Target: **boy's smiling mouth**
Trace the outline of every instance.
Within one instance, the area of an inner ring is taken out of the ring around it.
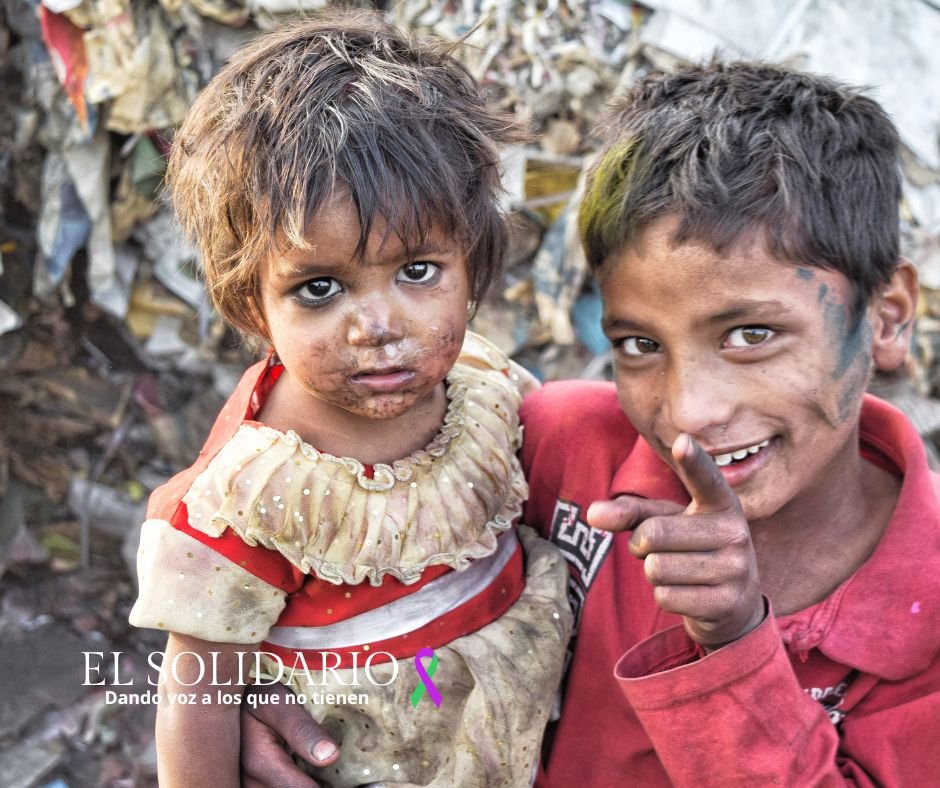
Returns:
[[[772,437],[753,444],[730,450],[719,449],[715,450],[710,449],[706,452],[714,459],[727,483],[733,487],[740,487],[753,478],[756,473],[768,463],[773,455],[773,449],[777,444],[777,440]]]
[[[733,448],[726,445],[715,448],[709,447],[705,442],[701,442],[702,449],[714,460],[726,482],[733,488],[739,488],[751,480],[773,457],[773,449],[778,443],[776,435],[751,444]]]
[[[748,458],[748,456],[756,454],[762,449],[769,445],[770,440],[766,439],[756,444],[724,453],[714,452],[709,452],[719,467],[723,467],[740,462]]]

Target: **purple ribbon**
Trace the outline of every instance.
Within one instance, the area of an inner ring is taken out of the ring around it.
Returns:
[[[418,685],[412,694],[410,700],[412,706],[416,707],[422,696],[427,692],[437,708],[441,706],[442,697],[431,679],[437,668],[438,659],[431,648],[425,647],[419,650],[415,657],[415,669],[419,676],[422,683]],[[426,671],[421,661],[422,656],[431,658],[431,663]]]

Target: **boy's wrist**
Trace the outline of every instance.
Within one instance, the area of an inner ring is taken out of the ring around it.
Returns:
[[[748,622],[736,636],[719,644],[701,644],[702,651],[707,655],[741,639],[757,628],[766,618],[769,613],[770,607],[768,598],[761,594],[760,603]]]

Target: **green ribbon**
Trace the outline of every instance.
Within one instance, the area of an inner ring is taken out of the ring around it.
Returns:
[[[428,690],[429,683],[433,689],[433,684],[430,684],[430,680],[436,672],[438,661],[437,655],[432,653],[430,649],[422,649],[415,658],[415,667],[421,679],[421,681],[411,695],[410,700],[411,705],[416,708],[420,700]],[[425,670],[420,660],[422,655],[431,655],[432,659],[429,667]],[[436,706],[440,707],[440,696],[435,687],[432,696]]]

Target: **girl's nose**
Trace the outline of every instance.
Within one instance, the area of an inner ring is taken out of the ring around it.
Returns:
[[[375,347],[399,340],[403,337],[401,319],[391,302],[385,298],[373,298],[355,305],[349,320],[347,332],[347,342],[354,346]]]

